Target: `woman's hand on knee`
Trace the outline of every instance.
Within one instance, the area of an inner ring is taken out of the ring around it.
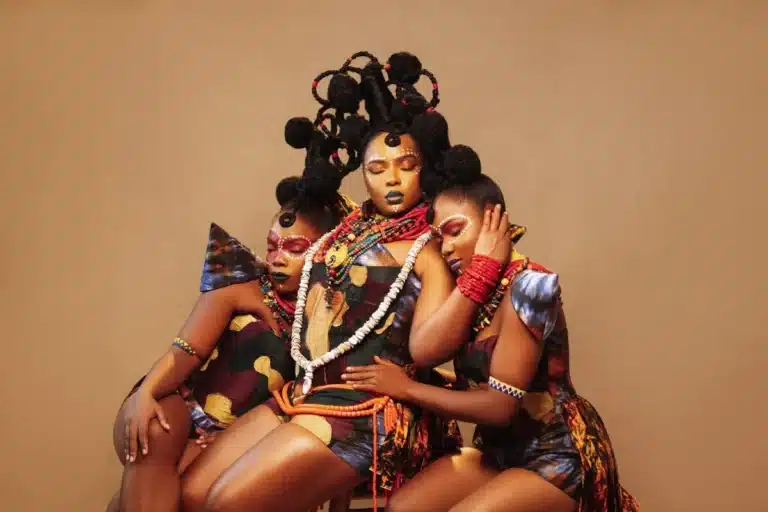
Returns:
[[[129,463],[135,461],[140,447],[142,455],[146,456],[149,452],[148,436],[150,421],[155,418],[165,431],[170,431],[170,426],[166,419],[163,409],[150,393],[140,389],[126,401],[126,409],[124,438],[125,460]]]

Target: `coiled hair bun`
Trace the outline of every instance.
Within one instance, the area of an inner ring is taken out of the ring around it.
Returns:
[[[465,185],[470,184],[479,179],[482,175],[482,169],[481,162],[478,155],[471,147],[464,145],[455,145],[444,153],[443,159],[441,167],[447,181],[453,185]]]
[[[386,66],[389,76],[392,81],[405,83],[413,85],[419,80],[422,72],[422,65],[419,59],[413,54],[406,52],[399,52],[390,56]]]
[[[312,121],[305,117],[295,117],[288,120],[285,127],[284,135],[287,143],[294,148],[299,149],[304,149],[308,148],[311,142],[314,130],[314,127]]]
[[[359,84],[350,75],[337,73],[332,76],[328,88],[328,98],[329,106],[341,113],[352,113],[358,110],[361,99],[361,94]]]

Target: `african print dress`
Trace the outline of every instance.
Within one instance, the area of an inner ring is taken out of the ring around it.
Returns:
[[[398,487],[404,480],[413,476],[430,461],[461,446],[457,422],[445,422],[416,408],[396,403],[399,416],[396,429],[387,431],[382,414],[377,414],[377,439],[373,438],[373,415],[354,418],[299,414],[292,421],[308,429],[324,442],[336,455],[358,471],[361,476],[369,476],[373,465],[373,442],[378,446],[377,468],[379,488],[388,491]],[[302,351],[310,360],[326,353],[348,339],[368,320],[384,299],[401,269],[400,265],[382,244],[377,244],[360,256],[333,295],[329,306],[326,300],[326,289],[323,283],[327,272],[325,262],[315,262],[311,272],[302,335]],[[421,288],[420,280],[412,273],[398,298],[380,323],[356,348],[318,369],[314,375],[312,387],[342,383],[341,375],[346,367],[375,364],[373,357],[377,355],[407,368],[411,362],[408,341],[415,304]],[[303,403],[350,406],[364,402],[375,396],[367,392],[345,389],[326,389],[312,392]],[[287,418],[274,400],[268,403],[275,413],[287,422]],[[436,384],[436,373],[427,372],[416,377]],[[304,372],[300,372],[296,381],[300,383]]]
[[[560,289],[557,275],[521,257],[514,258],[504,275],[511,287],[509,296],[519,317],[533,335],[543,346],[539,367],[522,401],[519,413],[510,427],[477,426],[473,443],[483,454],[484,462],[499,469],[524,468],[536,473],[562,490],[578,502],[580,512],[626,512],[639,510],[637,502],[619,484],[617,465],[607,431],[596,409],[585,399],[577,394],[572,384],[569,371],[568,332],[560,298]],[[457,378],[457,389],[467,390],[478,387],[486,387],[489,379],[490,363],[498,335],[475,338],[463,347],[454,362]]]
[[[281,330],[280,335],[273,332],[265,322],[249,314],[234,315],[207,361],[193,373],[179,391],[189,408],[192,424],[190,437],[206,432],[220,431],[230,425],[237,418],[271,397],[271,391],[281,389],[284,383],[294,378],[295,364],[290,356],[286,333],[290,328],[291,315],[279,309],[275,301],[268,301],[272,295],[271,284],[267,278],[264,264],[256,258],[250,250],[216,224],[212,224],[199,291],[203,293],[235,284],[258,280]],[[143,378],[134,386],[133,393],[142,382]]]

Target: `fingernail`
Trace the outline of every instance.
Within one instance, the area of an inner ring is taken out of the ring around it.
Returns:
[[[347,374],[342,374],[341,377],[344,380],[348,379],[347,378]]]
[[[143,455],[147,455],[148,451],[145,447],[142,451]]]

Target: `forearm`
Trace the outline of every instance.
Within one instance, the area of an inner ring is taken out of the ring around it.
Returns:
[[[474,320],[478,312],[478,305],[463,295],[459,289],[455,288],[450,294],[447,300],[410,335],[409,347],[413,360],[418,366],[427,367],[436,366],[451,359],[462,345],[469,337]]]
[[[489,390],[463,391],[455,391],[413,381],[407,388],[405,400],[441,416],[478,424],[500,426],[505,426],[509,424],[516,410],[516,404],[511,398],[499,393]]]

